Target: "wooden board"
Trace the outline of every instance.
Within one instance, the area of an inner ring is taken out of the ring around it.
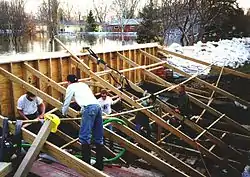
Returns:
[[[49,135],[53,124],[50,120],[47,120],[43,125],[38,133],[38,134],[34,140],[31,145],[22,162],[18,168],[14,176],[15,177],[26,177],[29,172],[31,168],[33,163],[37,157],[41,150]]]
[[[0,162],[0,177],[4,177],[9,174],[12,170],[12,164],[10,163],[4,162]]]

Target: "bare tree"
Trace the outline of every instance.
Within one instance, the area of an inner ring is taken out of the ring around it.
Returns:
[[[64,4],[61,9],[62,9],[63,13],[63,16],[64,20],[69,21],[71,21],[73,18],[74,14],[73,10],[74,8],[72,4],[71,6],[68,2]]]
[[[9,5],[9,14],[8,12],[9,18],[9,28],[11,31],[14,38],[15,40],[17,37],[18,36],[23,35],[26,29],[27,25],[27,13],[26,15],[24,8],[25,10],[25,4],[24,0],[11,0]]]
[[[38,15],[38,19],[39,19],[41,23],[46,24],[48,26],[50,38],[53,34],[57,34],[57,30],[59,18],[59,0],[43,0],[43,1],[39,7]]]
[[[162,18],[164,26],[165,31],[168,31],[170,29],[178,29],[181,36],[180,41],[182,45],[188,45],[192,44],[196,41],[201,39],[205,32],[205,29],[217,20],[222,21],[224,20],[222,14],[225,13],[225,8],[228,4],[223,1],[201,0],[162,0],[162,13],[163,18]],[[217,18],[220,16],[221,18]]]
[[[139,1],[140,0],[113,0],[112,4],[112,8],[116,14],[116,16],[119,22],[120,29],[122,36],[122,42],[124,45],[124,38],[123,34],[125,26],[129,20],[127,20],[135,17],[135,13],[137,9]]]
[[[94,10],[96,14],[96,16],[99,22],[102,23],[106,22],[107,12],[108,14],[108,7],[107,3],[103,0],[97,0],[99,1],[93,0],[94,8]]]

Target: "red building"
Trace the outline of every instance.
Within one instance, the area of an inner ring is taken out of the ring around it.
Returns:
[[[119,20],[114,21],[108,24],[107,25],[107,31],[114,32],[121,32],[122,30],[121,31],[121,26],[124,25],[124,32],[137,32],[137,29],[141,21],[141,19],[123,19],[123,21]]]

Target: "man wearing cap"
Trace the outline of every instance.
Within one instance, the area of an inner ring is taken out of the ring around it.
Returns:
[[[99,170],[103,170],[103,135],[102,112],[101,107],[98,102],[98,101],[87,84],[78,82],[77,76],[73,75],[67,75],[68,86],[66,90],[65,100],[62,109],[62,115],[66,116],[71,101],[73,97],[78,105],[82,108],[82,116],[81,125],[79,133],[79,140],[82,145],[82,160],[89,164],[90,164],[91,152],[90,144],[91,142],[91,132],[93,132],[96,148],[96,162],[94,166]]]

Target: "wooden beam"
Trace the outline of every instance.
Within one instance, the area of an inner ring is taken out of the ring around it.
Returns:
[[[205,176],[199,172],[186,164],[174,156],[163,149],[156,145],[139,134],[131,129],[125,126],[116,123],[112,125],[124,133],[128,136],[134,139],[135,141],[149,149],[157,153],[159,157],[163,158],[164,159],[169,163],[172,164],[182,171],[191,176]]]
[[[142,110],[147,109],[153,108],[153,106],[147,106],[149,107],[144,107],[140,108],[127,111],[116,113],[107,115],[104,117],[113,117],[123,115],[125,114],[137,112]]]
[[[225,114],[224,114],[221,116],[210,125],[204,130],[202,130],[204,131],[200,133],[195,139],[196,140],[197,140],[205,133],[213,126],[225,116]]]
[[[40,78],[37,78],[38,82],[37,80],[37,88],[41,90],[41,85],[42,87],[41,82]],[[40,71],[40,60],[37,60],[36,63],[36,67],[39,73]]]
[[[250,103],[247,101],[240,98],[239,97],[232,94],[224,90],[214,86],[211,84],[203,80],[198,78],[194,78],[194,80],[202,84],[204,84],[204,86],[221,94],[234,101],[236,101],[240,103],[249,107],[250,107]],[[170,68],[176,72],[177,72],[189,78],[190,76],[191,78],[191,75],[187,73],[186,73],[179,69],[173,66],[166,63],[165,65],[169,68]],[[162,61],[160,59],[156,57],[151,57],[154,58],[156,62]],[[166,54],[162,52],[157,52],[164,56],[166,56]],[[143,51],[142,50],[143,54],[144,54],[148,56],[150,54],[147,54]]]
[[[48,62],[48,76],[51,80],[52,78],[52,59],[50,58]],[[49,86],[49,90],[48,91],[49,95],[53,96],[53,92],[52,94],[53,90],[51,86]]]
[[[63,150],[51,143],[47,141],[46,141],[42,149],[42,151],[53,157],[66,166],[75,170],[80,174],[83,176],[90,177],[96,176],[99,177],[107,177],[109,176],[88,164],[84,162],[67,152]],[[29,143],[31,143],[35,140],[36,136],[36,135],[29,131],[24,128],[22,128],[22,136],[25,141]],[[13,134],[15,131],[15,125],[14,125],[9,122],[9,129]],[[4,117],[2,116],[0,116],[0,126],[2,126]]]
[[[65,149],[64,148],[73,144],[79,140],[79,138],[75,138],[77,139],[74,139],[71,141],[67,143],[60,147],[61,149]]]
[[[14,98],[15,98],[14,83],[12,81],[8,81],[10,82],[10,96],[12,99],[11,100],[11,104],[12,110],[15,114],[16,118],[18,116],[17,112],[16,109],[17,111],[16,106],[16,102]],[[9,66],[9,70],[12,74],[13,72],[13,63],[10,63]]]
[[[45,122],[38,133],[38,134],[34,140],[25,156],[17,170],[14,176],[15,177],[26,177],[32,167],[33,163],[37,157],[41,150],[48,137],[50,133],[51,129],[53,123],[49,120],[47,121],[45,121]]]
[[[185,147],[170,143],[164,143],[163,141],[162,146],[166,148],[172,148],[170,149],[174,152],[178,152],[182,153],[186,155],[188,155],[192,154],[192,156],[198,156],[202,155],[200,151],[190,148]],[[236,166],[239,170],[242,166],[241,163],[236,161],[234,161],[230,159],[227,160],[229,161],[231,165]],[[206,156],[203,156],[203,158],[205,157],[206,159]],[[202,166],[204,165],[203,163]]]
[[[189,176],[182,172],[181,171],[156,157],[151,154],[143,149],[135,145],[126,139],[116,134],[108,129],[104,128],[107,130],[104,133],[106,137],[120,144],[120,146],[125,147],[126,147],[127,150],[140,157],[147,161],[156,168],[158,169],[166,175],[175,176]]]
[[[224,67],[223,66],[221,70],[218,78],[215,86],[217,87],[218,85],[223,72]],[[207,104],[207,106],[210,106],[211,102],[212,104],[214,93],[215,95],[215,91],[213,91],[211,95]],[[206,111],[206,109],[204,109],[197,119],[196,122],[197,124],[198,122],[205,113]]]
[[[10,163],[4,162],[0,162],[0,176],[3,177],[7,176],[12,170],[12,164]]]
[[[187,60],[191,61],[204,65],[208,66],[210,64],[208,63],[203,61],[190,57],[174,52],[170,51],[166,49],[162,48],[159,47],[158,49],[159,51],[157,52],[161,52],[160,51],[177,57]],[[250,75],[245,73],[244,73],[234,70],[228,68],[224,68],[225,69],[225,73],[231,74],[245,78],[250,79]],[[222,67],[218,66],[214,65],[216,66],[213,66],[213,68],[219,71],[223,68]]]

